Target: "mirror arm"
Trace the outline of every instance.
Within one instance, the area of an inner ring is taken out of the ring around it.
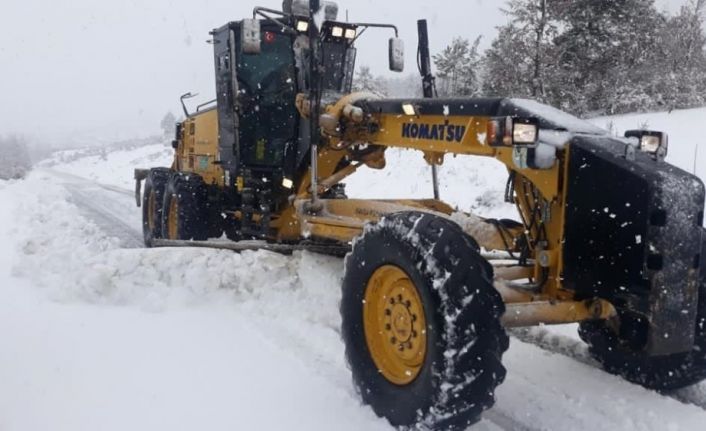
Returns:
[[[253,18],[257,18],[257,15],[265,16],[269,19],[272,19],[263,14],[263,12],[271,13],[279,15],[284,17],[292,15],[286,14],[284,12],[273,9],[262,7],[255,7],[253,11]]]
[[[385,24],[363,23],[355,23],[356,26],[361,27],[365,27],[365,29],[370,28],[388,28],[393,29],[395,33],[395,37],[398,38],[399,36],[399,31],[397,27],[397,26],[390,24]]]
[[[189,92],[190,93],[183,94],[180,98],[181,103],[182,107],[184,113],[187,118],[191,116],[185,104],[185,100],[193,98],[199,95],[198,94],[193,94]]]

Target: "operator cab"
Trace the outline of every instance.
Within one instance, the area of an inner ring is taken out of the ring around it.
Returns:
[[[241,23],[230,23],[213,32],[215,57],[220,149],[221,160],[227,173],[239,176],[243,167],[273,172],[283,168],[286,154],[295,143],[297,113],[295,103],[297,91],[297,71],[295,66],[292,36],[281,32],[276,23],[263,23],[261,28],[262,46],[260,55],[246,55],[240,41]]]
[[[254,18],[230,23],[212,32],[216,75],[219,153],[218,161],[223,167],[226,188],[243,209],[243,230],[246,231],[251,219],[258,219],[263,230],[269,225],[269,214],[285,203],[311,164],[312,130],[317,128],[298,111],[311,103],[317,107],[334,103],[351,92],[356,58],[355,40],[368,27],[379,27],[397,29],[390,25],[341,23],[336,21],[337,7],[325,6],[325,18],[319,29],[312,28],[313,22],[307,7],[296,1],[288,9],[285,1],[284,12],[263,8],[254,9]],[[393,38],[390,42],[390,69],[400,71],[403,67],[403,49],[401,39]],[[312,56],[317,67],[312,71]],[[266,236],[267,232],[259,232],[258,236]],[[297,108],[298,99],[304,103]]]
[[[238,177],[244,169],[268,172],[278,177],[293,176],[298,165],[305,159],[309,141],[305,121],[300,119],[295,103],[297,94],[308,92],[311,86],[308,66],[310,53],[308,39],[305,33],[292,34],[282,31],[282,24],[262,19],[259,23],[260,30],[260,53],[250,55],[244,51],[241,39],[243,22],[230,23],[212,32],[215,55],[221,162],[233,178]],[[321,87],[326,99],[336,100],[351,91],[357,51],[353,45],[358,30],[355,25],[327,21],[322,27],[321,55],[323,63]],[[282,17],[278,22],[304,29],[308,28],[308,22],[294,17]]]

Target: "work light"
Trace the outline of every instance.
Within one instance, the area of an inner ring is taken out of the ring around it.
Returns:
[[[668,151],[668,136],[666,133],[653,131],[641,130],[630,130],[625,133],[625,138],[636,138],[639,143],[639,147],[640,151],[651,155],[658,160],[663,160],[666,158]]]
[[[537,120],[533,118],[523,118],[503,117],[490,119],[487,126],[487,140],[490,146],[497,147],[504,146],[509,147],[513,146],[526,147],[536,147],[539,137],[539,124]]]
[[[355,39],[355,38],[357,35],[357,31],[354,29],[346,29],[345,32],[345,38],[348,39]]]
[[[513,125],[513,145],[532,145],[536,143],[538,138],[538,128],[536,124],[524,123],[519,123],[515,122]]]
[[[414,105],[407,103],[406,103],[402,105],[402,108],[405,115],[410,116],[415,116],[416,114],[416,110]]]
[[[308,31],[309,27],[309,22],[304,20],[301,20],[297,22],[297,30],[302,33],[304,33]]]
[[[334,28],[333,26],[331,33],[333,37],[343,37],[344,33],[344,31],[343,27],[335,26]]]

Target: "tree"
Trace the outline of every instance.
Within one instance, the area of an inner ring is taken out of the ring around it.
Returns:
[[[659,37],[667,19],[656,10],[653,0],[564,0],[561,12],[563,31],[555,40],[559,65],[557,73],[553,78],[556,85],[554,99],[561,100],[576,114],[611,114],[646,110],[654,106],[654,86],[662,61],[659,55],[661,41]]]
[[[661,55],[667,61],[663,61],[665,71],[660,75],[662,79],[657,83],[657,90],[661,96],[661,101],[663,105],[670,109],[702,106],[706,104],[706,34],[704,34],[704,15],[706,11],[706,0],[690,0],[686,5],[682,6],[680,13],[667,21],[663,39]]]
[[[369,66],[361,66],[356,74],[353,85],[353,90],[357,92],[369,92],[377,95],[383,97],[387,95],[385,85],[382,79],[373,75]]]
[[[171,136],[174,132],[176,123],[177,122],[176,118],[171,111],[164,116],[161,122],[161,126],[163,133],[165,137]]]
[[[509,23],[499,28],[499,35],[493,42],[491,48],[487,50],[483,61],[485,65],[484,92],[493,95],[519,97],[530,97],[542,101],[548,101],[548,83],[556,68],[556,50],[553,40],[557,36],[563,1],[557,0],[510,0],[503,11],[509,18]]]
[[[433,56],[433,59],[437,70],[439,86],[439,91],[442,96],[448,96],[452,97],[463,96],[476,96],[480,91],[479,70],[481,66],[479,59],[478,49],[482,37],[478,37],[472,45],[467,39],[459,37],[453,40],[451,45],[447,46],[442,52]]]
[[[657,11],[653,0],[509,0],[504,11],[509,17],[509,23],[499,28],[499,34],[485,54],[484,93],[488,95],[530,97],[580,115],[595,115],[652,110],[666,107],[672,109],[706,105],[706,36],[703,31],[706,0],[690,0],[677,16],[670,17]]]
[[[26,140],[17,136],[10,136],[8,137],[0,137],[0,179],[6,180],[15,179],[22,179],[31,168],[31,161]]]

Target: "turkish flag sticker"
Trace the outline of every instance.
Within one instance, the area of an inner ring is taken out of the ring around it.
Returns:
[[[275,34],[272,32],[265,32],[264,38],[266,43],[273,43],[275,40]]]

